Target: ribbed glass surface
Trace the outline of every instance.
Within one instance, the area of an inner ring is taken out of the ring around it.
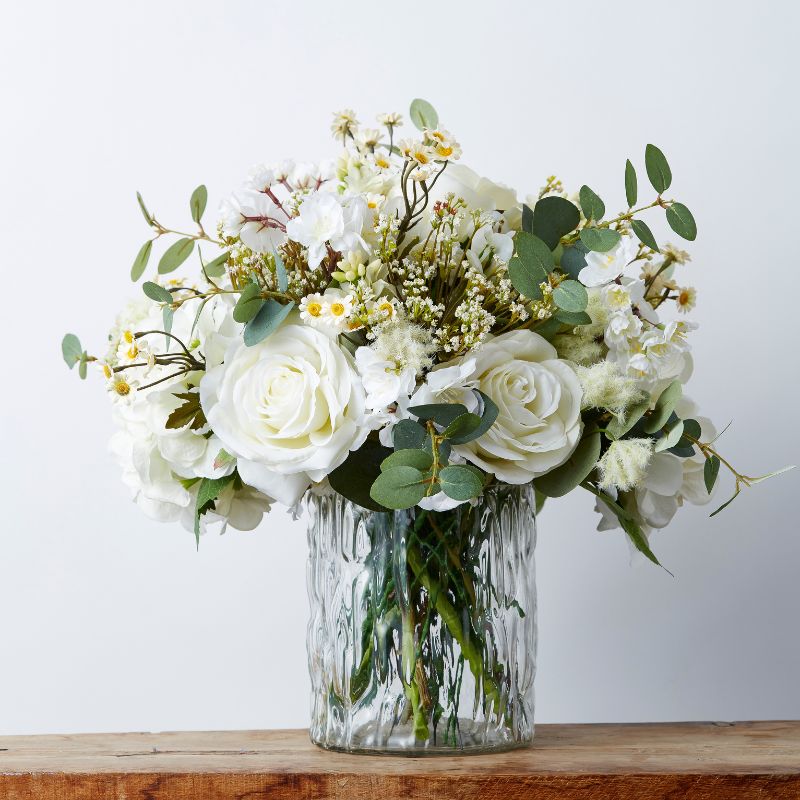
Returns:
[[[419,509],[390,513],[369,512],[334,494],[306,497],[309,547],[308,582],[311,611],[307,643],[313,694],[311,740],[324,747],[352,751],[394,753],[410,755],[505,749],[529,743],[533,737],[534,679],[536,661],[535,526],[534,497],[530,487],[501,486],[487,491],[474,508],[467,503],[449,512],[427,512]]]

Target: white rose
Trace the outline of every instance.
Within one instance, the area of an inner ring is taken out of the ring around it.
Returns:
[[[481,176],[465,165],[450,163],[436,183],[430,197],[430,206],[437,200],[443,200],[450,192],[463,199],[469,207],[482,209],[486,211],[504,211],[514,208],[520,204],[514,189]]]
[[[492,338],[463,362],[475,362],[470,375],[458,374],[449,367],[448,379],[434,400],[428,395],[427,402],[464,402],[469,408],[475,404],[472,387],[479,389],[497,405],[499,410],[497,420],[481,439],[453,448],[464,458],[509,484],[523,484],[563,464],[577,446],[582,432],[581,410],[582,389],[576,373],[566,362],[558,359],[555,348],[539,335],[529,330],[518,330]],[[428,377],[428,385],[437,383],[434,370]]]
[[[363,388],[347,354],[326,334],[301,324],[289,323],[255,346],[248,347],[241,342],[233,344],[228,351],[223,364],[207,372],[200,384],[201,403],[210,426],[220,438],[226,450],[237,457],[238,470],[244,482],[287,505],[294,505],[312,481],[319,481],[344,461],[348,453],[362,444],[368,432],[363,423],[364,405]]]

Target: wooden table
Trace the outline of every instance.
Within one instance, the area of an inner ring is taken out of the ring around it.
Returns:
[[[353,798],[357,800],[404,800],[442,798],[501,800],[571,798],[609,800],[701,798],[725,800],[737,798],[800,798],[800,722],[774,722],[650,724],[539,725],[532,748],[497,755],[424,758],[396,758],[334,754],[314,747],[301,730],[199,733],[63,735],[0,737],[0,799],[5,800],[94,800],[111,797],[120,800],[228,800]]]

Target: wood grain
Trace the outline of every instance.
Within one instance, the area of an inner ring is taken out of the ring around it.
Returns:
[[[0,799],[5,800],[163,800],[289,800],[336,798],[359,800],[426,800],[434,798],[518,800],[522,798],[600,800],[622,800],[770,798],[800,800],[800,722],[774,722],[569,725],[540,725],[532,748],[494,755],[424,758],[362,756],[328,753],[310,744],[305,731],[277,731],[71,735],[0,737]]]

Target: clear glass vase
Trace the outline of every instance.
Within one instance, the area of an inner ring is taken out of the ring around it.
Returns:
[[[413,755],[495,751],[522,746],[532,741],[536,655],[535,504],[531,487],[501,485],[486,492],[474,507],[466,503],[447,512],[428,512],[418,508],[391,513],[370,512],[334,494],[310,494],[306,499],[309,547],[308,582],[311,615],[307,641],[312,690],[311,739],[321,747],[346,751]]]

